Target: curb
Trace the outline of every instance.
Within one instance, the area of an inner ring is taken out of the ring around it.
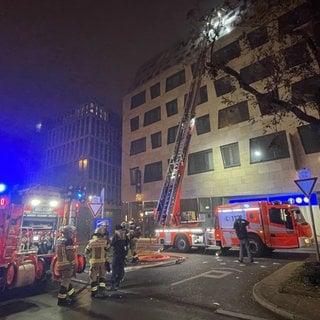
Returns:
[[[255,284],[253,288],[253,296],[255,300],[261,305],[267,309],[287,319],[296,320],[309,320],[311,319],[300,315],[295,314],[289,311],[267,299],[267,294],[272,297],[272,300],[283,301],[286,296],[291,296],[279,292],[279,286],[285,281],[292,275],[292,271],[304,263],[302,262],[294,262],[286,265],[261,281]]]

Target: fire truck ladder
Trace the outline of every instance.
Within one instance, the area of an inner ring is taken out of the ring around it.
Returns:
[[[180,188],[184,172],[187,154],[194,125],[194,121],[196,102],[205,68],[207,50],[208,48],[208,41],[206,37],[200,41],[199,45],[200,53],[194,68],[193,69],[193,76],[187,98],[185,102],[184,113],[178,129],[175,141],[175,144],[172,155],[170,158],[166,175],[156,210],[156,219],[159,224],[164,225],[169,223],[172,216],[176,213],[173,212],[176,201],[180,201],[178,191],[180,194]]]

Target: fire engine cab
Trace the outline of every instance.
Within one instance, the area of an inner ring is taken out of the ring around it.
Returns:
[[[247,228],[251,251],[256,256],[261,256],[267,251],[278,249],[288,249],[311,246],[312,242],[312,231],[311,227],[305,220],[298,206],[288,204],[272,203],[264,201],[249,202],[229,204],[218,206],[215,210],[215,239],[216,245],[220,247],[223,252],[229,249],[240,245],[233,227],[235,221],[239,215],[248,221],[249,225]]]
[[[38,281],[44,280],[50,277],[54,267],[55,255],[54,250],[55,242],[59,234],[59,228],[66,223],[66,214],[65,205],[64,201],[55,194],[55,199],[47,193],[46,197],[42,197],[42,203],[36,202],[30,203],[31,198],[26,196],[21,198],[21,192],[18,196],[6,191],[4,185],[1,184],[0,193],[0,291],[30,285]],[[77,254],[77,272],[82,272],[85,268],[85,259],[81,255]]]

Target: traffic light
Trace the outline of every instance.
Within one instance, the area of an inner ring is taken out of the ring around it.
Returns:
[[[75,199],[81,202],[84,202],[86,199],[86,188],[84,187],[79,187],[75,189],[74,197]]]

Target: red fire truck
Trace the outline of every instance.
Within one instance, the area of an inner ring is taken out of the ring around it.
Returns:
[[[288,204],[272,203],[264,201],[256,201],[252,202],[247,202],[222,205],[215,208],[215,244],[220,247],[222,251],[230,250],[230,248],[240,246],[233,226],[236,219],[239,216],[249,221],[248,232],[251,250],[254,256],[260,256],[267,251],[278,249],[287,249],[311,246],[312,242],[312,230],[310,225],[305,220],[298,206]]]
[[[65,202],[54,193],[33,192],[32,199],[29,192],[25,193],[22,199],[4,191],[2,187],[3,193],[0,192],[0,291],[7,289],[16,288],[33,284],[38,281],[44,280],[50,277],[55,259],[54,248],[56,239],[59,235],[59,227],[70,222],[70,206],[65,207]],[[85,258],[77,253],[77,272],[82,272],[85,267]]]

